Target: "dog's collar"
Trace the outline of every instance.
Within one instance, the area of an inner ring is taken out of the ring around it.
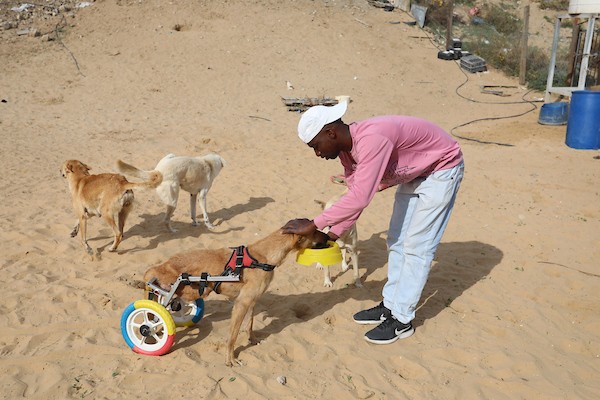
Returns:
[[[243,268],[258,268],[268,272],[273,271],[277,266],[259,262],[253,257],[250,254],[247,247],[242,245],[234,248],[229,260],[225,266],[221,276],[240,276]],[[213,289],[216,293],[220,293],[219,287],[222,282],[215,282]]]

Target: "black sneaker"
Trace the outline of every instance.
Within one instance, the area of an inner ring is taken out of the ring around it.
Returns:
[[[390,310],[383,305],[383,301],[380,304],[372,308],[358,312],[359,313],[354,314],[353,319],[356,322],[360,324],[379,324],[388,318],[392,315]]]
[[[414,329],[411,323],[405,324],[399,321],[395,317],[391,316],[375,328],[367,332],[364,337],[366,341],[376,344],[389,344],[394,342],[399,339],[403,339],[409,337],[414,333]]]

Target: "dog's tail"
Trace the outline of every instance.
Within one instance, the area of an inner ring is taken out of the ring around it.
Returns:
[[[117,169],[121,172],[125,174],[130,175],[137,178],[146,180],[150,179],[150,173],[154,171],[147,171],[141,170],[131,165],[126,163],[121,160],[117,160]]]
[[[215,176],[219,173],[222,168],[226,166],[226,163],[224,158],[219,155],[215,153],[209,153],[204,156],[200,157],[210,162],[216,171]]]
[[[149,171],[141,170],[135,167],[120,160],[117,160],[117,166],[118,170],[123,173],[143,180],[143,182],[135,183],[131,181],[132,187],[136,187],[155,188],[159,186],[162,182],[163,178],[162,174],[156,170]]]

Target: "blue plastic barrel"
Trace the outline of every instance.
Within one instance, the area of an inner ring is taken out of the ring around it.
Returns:
[[[538,122],[545,125],[563,125],[567,123],[569,110],[568,103],[564,102],[556,102],[552,103],[546,103],[541,106]]]
[[[566,145],[575,149],[600,149],[600,91],[581,90],[572,92],[570,110],[567,126],[566,135]]]

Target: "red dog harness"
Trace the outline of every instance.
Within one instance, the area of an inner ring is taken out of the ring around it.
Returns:
[[[241,276],[242,270],[244,268],[258,268],[268,272],[273,271],[276,266],[258,262],[255,258],[250,255],[246,246],[239,246],[234,248],[231,256],[220,276]],[[216,293],[220,293],[219,287],[222,282],[215,282],[213,289]]]

